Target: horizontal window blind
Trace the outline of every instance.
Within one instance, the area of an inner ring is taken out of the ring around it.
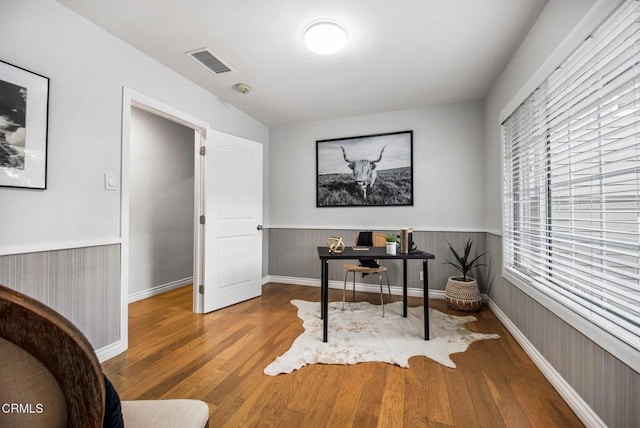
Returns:
[[[505,270],[528,284],[548,294],[555,300],[640,350],[640,1],[627,0],[525,100],[503,124],[504,172],[504,227],[503,234]]]

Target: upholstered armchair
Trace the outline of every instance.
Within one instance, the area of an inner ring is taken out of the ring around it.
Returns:
[[[105,416],[106,382],[96,355],[86,337],[68,320],[47,306],[16,291],[0,286],[0,407],[0,426],[4,428],[23,427],[102,427]],[[202,428],[208,426],[209,409],[205,402],[197,400],[153,400],[149,401],[121,401],[123,422],[127,428],[138,427],[185,427]]]

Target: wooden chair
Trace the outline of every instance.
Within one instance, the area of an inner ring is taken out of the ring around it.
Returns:
[[[102,427],[105,410],[105,381],[99,361],[86,337],[68,320],[47,306],[25,295],[0,285],[0,402],[16,408],[4,406],[0,415],[0,426],[7,428],[31,426],[45,427]],[[122,415],[126,427],[193,427],[202,428],[208,426],[209,409],[205,402],[197,400],[140,400],[142,401],[121,401]]]
[[[352,272],[353,276],[352,298],[355,302],[355,281],[356,273],[360,273],[364,275],[369,274],[377,275],[379,279],[382,310],[383,318],[385,314],[384,305],[382,273],[384,273],[386,278],[389,295],[389,302],[392,300],[389,281],[388,277],[387,268],[383,266],[371,267],[353,264],[345,264],[344,267],[346,271],[344,280],[343,293],[342,310],[344,310],[346,295],[346,286],[348,274]],[[382,233],[374,233],[372,235],[373,247],[386,247],[386,236]],[[359,245],[360,234],[358,234],[355,239],[355,245]]]

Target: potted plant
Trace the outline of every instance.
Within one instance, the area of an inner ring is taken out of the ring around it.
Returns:
[[[386,253],[392,255],[396,255],[397,245],[397,240],[396,235],[392,234],[387,234],[386,237]]]
[[[468,272],[475,267],[484,266],[477,261],[487,253],[485,252],[471,259],[472,240],[470,238],[466,244],[462,255],[457,253],[447,240],[449,248],[456,261],[445,260],[446,263],[453,266],[462,273],[462,276],[455,276],[449,277],[445,290],[445,299],[449,307],[459,310],[468,311],[474,311],[478,310],[482,302],[482,300],[477,282],[475,279],[468,276]]]

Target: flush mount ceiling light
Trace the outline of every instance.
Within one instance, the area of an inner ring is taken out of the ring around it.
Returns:
[[[346,45],[347,37],[346,31],[342,26],[335,22],[327,20],[323,20],[313,22],[307,26],[304,32],[304,42],[306,47],[313,52],[322,55],[327,55],[335,53],[339,51]]]

